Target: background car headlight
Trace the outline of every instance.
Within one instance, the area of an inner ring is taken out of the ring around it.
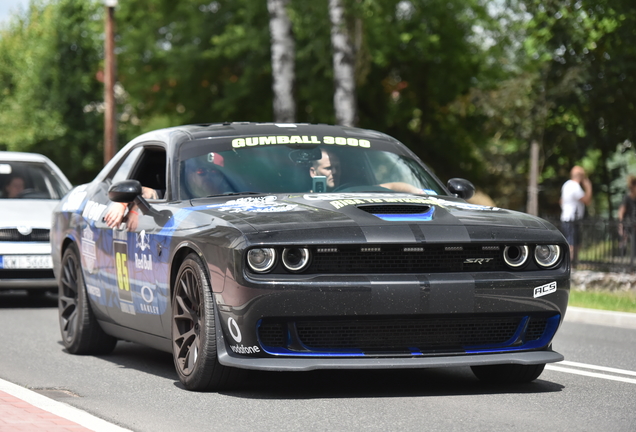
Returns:
[[[295,272],[303,270],[309,263],[310,259],[310,254],[308,248],[299,248],[295,247],[293,248],[285,248],[282,254],[282,260],[285,267],[289,270]]]
[[[252,270],[256,272],[263,273],[268,271],[274,266],[276,259],[276,253],[275,249],[271,248],[256,248],[250,250],[247,255],[247,261]]]
[[[518,246],[506,246],[503,253],[504,261],[511,267],[519,267],[523,265],[527,260],[529,253],[527,246]]]
[[[554,266],[559,260],[560,256],[560,247],[557,245],[537,245],[535,248],[534,254],[536,262],[542,267],[546,267],[546,268]]]

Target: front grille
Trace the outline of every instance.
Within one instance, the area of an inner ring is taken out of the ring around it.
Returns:
[[[404,246],[388,246],[382,245],[379,252],[362,252],[360,248],[339,247],[336,252],[314,253],[313,258],[307,273],[424,273],[447,272],[476,271],[502,271],[507,269],[504,263],[501,250],[485,250],[480,246],[473,245],[454,248],[447,248],[442,245],[427,245],[417,248],[417,251],[405,252]]]
[[[36,279],[54,279],[55,277],[52,269],[31,269],[27,270],[17,269],[0,269],[0,279],[11,280]]]
[[[538,317],[531,320],[528,325],[526,332],[526,336],[527,340],[538,340],[543,334],[545,330],[547,323],[547,318],[543,317],[542,319]]]
[[[372,214],[420,214],[428,212],[431,208],[430,206],[412,205],[362,205],[358,207],[359,209]]]
[[[452,318],[421,317],[408,319],[393,319],[298,321],[283,322],[271,320],[264,320],[258,330],[260,341],[264,346],[276,348],[290,348],[286,346],[304,346],[308,351],[320,350],[405,351],[414,349],[428,351],[446,348],[458,350],[468,348],[496,346],[518,342],[519,337],[524,342],[538,340],[544,333],[548,322],[546,317],[530,318],[525,336],[521,333],[526,321],[523,316],[497,317],[472,317]]]
[[[31,233],[27,235],[23,235],[16,229],[0,229],[0,241],[23,242],[49,242],[49,229],[33,229]]]

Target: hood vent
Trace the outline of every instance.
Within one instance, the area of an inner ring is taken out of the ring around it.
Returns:
[[[369,213],[383,220],[393,222],[423,222],[432,220],[435,207],[426,205],[390,204],[392,205],[362,205],[358,206],[359,209]]]

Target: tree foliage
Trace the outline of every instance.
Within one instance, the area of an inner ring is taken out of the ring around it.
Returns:
[[[23,16],[15,17],[0,35],[0,127],[3,131],[0,146],[5,149],[43,153],[56,162],[70,178],[76,181],[93,175],[101,166],[101,143],[103,135],[103,121],[98,109],[87,110],[86,107],[99,107],[103,98],[103,89],[96,77],[100,64],[102,46],[101,35],[102,21],[94,4],[76,0],[61,0],[52,5],[35,1]]]
[[[636,4],[631,0],[505,0],[495,3],[484,0],[342,0],[354,52],[358,125],[386,132],[404,142],[435,170],[442,181],[455,176],[469,178],[504,207],[523,209],[526,201],[529,143],[535,139],[541,144],[540,213],[558,213],[558,192],[572,164],[583,164],[592,174],[596,195],[595,212],[611,211],[613,195],[621,193],[615,178],[625,172],[615,149],[635,141]],[[120,3],[116,10],[119,136],[120,146],[139,132],[175,124],[227,121],[269,121],[273,119],[272,71],[267,0],[138,0]],[[16,17],[0,32],[0,125],[5,132],[0,138],[0,148],[41,152],[55,159],[74,182],[89,180],[101,166],[103,133],[102,102],[103,37],[104,5],[98,0],[34,0],[26,14]],[[295,58],[297,122],[334,123],[334,78],[328,0],[290,0],[287,7],[296,48]]]

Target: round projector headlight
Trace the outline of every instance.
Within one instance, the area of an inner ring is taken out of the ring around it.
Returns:
[[[506,263],[508,266],[516,268],[522,266],[527,260],[529,253],[527,246],[518,246],[506,246],[504,250],[503,256]]]
[[[247,255],[247,261],[251,269],[259,273],[264,273],[270,270],[274,266],[276,259],[276,254],[275,249],[271,248],[256,248],[250,250]]]
[[[300,248],[294,247],[292,248],[284,248],[282,255],[283,266],[290,271],[295,272],[302,271],[309,264],[310,258],[310,254],[308,248]]]
[[[557,245],[536,245],[534,253],[535,259],[538,265],[542,267],[548,268],[553,266],[559,261],[560,257],[560,247]]]

